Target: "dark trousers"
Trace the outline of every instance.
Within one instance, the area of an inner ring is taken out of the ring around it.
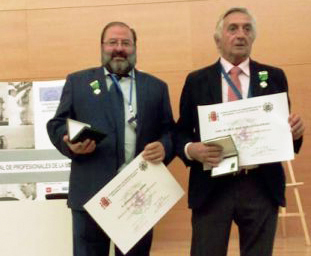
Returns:
[[[278,211],[278,205],[269,197],[262,184],[261,185],[253,174],[249,170],[249,174],[241,174],[232,177],[232,182],[227,183],[227,187],[218,188],[214,194],[214,198],[203,207],[199,209],[192,209],[192,227],[193,231],[192,235],[191,256],[227,256],[228,243],[233,220],[238,226],[241,256],[272,256],[273,245],[277,223]]]
[[[78,211],[72,210],[73,241],[73,256],[109,256],[110,239],[97,224],[86,211]],[[149,256],[151,247],[152,239],[152,229],[125,255],[128,256]],[[123,256],[122,252],[116,247],[115,250],[115,256]]]

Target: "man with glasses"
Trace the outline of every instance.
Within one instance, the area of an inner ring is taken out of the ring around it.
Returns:
[[[136,32],[123,22],[111,22],[104,27],[101,37],[102,66],[81,71],[68,75],[62,94],[59,106],[53,119],[48,122],[47,127],[51,141],[61,153],[72,159],[68,205],[72,211],[74,256],[108,256],[110,240],[83,208],[83,205],[131,161],[137,155],[142,152],[144,159],[156,164],[162,162],[168,164],[174,156],[171,134],[174,126],[167,85],[162,81],[155,77],[135,69],[136,59]],[[90,124],[93,128],[107,135],[100,143],[87,139],[81,142],[75,143],[70,142],[66,125],[67,118]],[[149,256],[152,239],[152,229],[125,255],[132,256]],[[116,247],[116,256],[123,255]]]
[[[177,134],[176,147],[179,155],[187,166],[190,166],[189,191],[189,206],[192,210],[192,235],[191,256],[226,256],[231,227],[233,221],[237,224],[239,232],[241,256],[271,256],[278,217],[278,207],[285,204],[285,177],[281,163],[270,163],[253,166],[246,166],[241,168],[240,172],[212,178],[210,170],[203,171],[203,164],[213,167],[217,166],[222,159],[222,147],[215,145],[206,145],[200,142],[199,125],[197,105],[208,105],[240,99],[289,91],[287,81],[284,73],[281,69],[261,64],[250,59],[251,48],[256,36],[255,21],[246,8],[231,8],[222,15],[217,23],[214,38],[221,57],[215,64],[190,73],[186,80],[180,100],[180,117],[177,123]],[[295,114],[290,114],[288,122],[291,128],[295,152],[301,147],[304,128],[301,118]],[[260,79],[260,71],[266,74],[265,79]],[[235,86],[235,90],[231,89]]]

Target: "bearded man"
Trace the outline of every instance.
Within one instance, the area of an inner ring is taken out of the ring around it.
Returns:
[[[102,66],[76,72],[68,75],[63,90],[59,106],[54,117],[47,124],[48,133],[52,142],[59,151],[72,160],[69,186],[68,205],[72,210],[73,230],[73,246],[74,256],[109,256],[110,239],[99,227],[83,208],[84,204],[92,197],[133,159],[137,155],[142,152],[144,159],[156,164],[162,162],[167,164],[173,159],[174,155],[172,140],[172,133],[174,126],[167,85],[159,79],[135,69],[136,59],[136,44],[137,40],[135,31],[123,22],[111,22],[103,29],[101,37]],[[90,139],[75,143],[70,142],[66,125],[67,118],[90,124],[95,129],[107,135],[99,144]],[[132,256],[149,256],[152,239],[152,229],[125,255]],[[116,256],[123,255],[116,247]]]

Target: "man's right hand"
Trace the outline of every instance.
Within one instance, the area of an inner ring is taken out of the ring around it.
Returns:
[[[222,160],[223,158],[223,149],[221,146],[217,145],[206,145],[201,142],[195,142],[188,145],[187,151],[188,155],[193,159],[198,161],[209,165],[212,167],[217,167]]]
[[[86,139],[85,141],[81,142],[74,143],[74,144],[69,141],[69,137],[68,135],[64,135],[63,140],[68,146],[73,153],[78,154],[88,154],[92,153],[95,149],[96,148],[96,144],[94,140]]]

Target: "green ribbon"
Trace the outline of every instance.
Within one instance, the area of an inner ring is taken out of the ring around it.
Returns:
[[[264,81],[268,80],[268,72],[266,71],[262,71],[258,72],[258,73],[260,81]]]
[[[258,74],[260,82],[260,86],[263,88],[267,87],[268,85],[266,81],[268,80],[268,71],[259,71]]]
[[[94,81],[89,84],[93,90],[94,95],[95,94],[99,94],[101,92],[100,88],[100,84],[99,84],[98,80],[96,80]]]

